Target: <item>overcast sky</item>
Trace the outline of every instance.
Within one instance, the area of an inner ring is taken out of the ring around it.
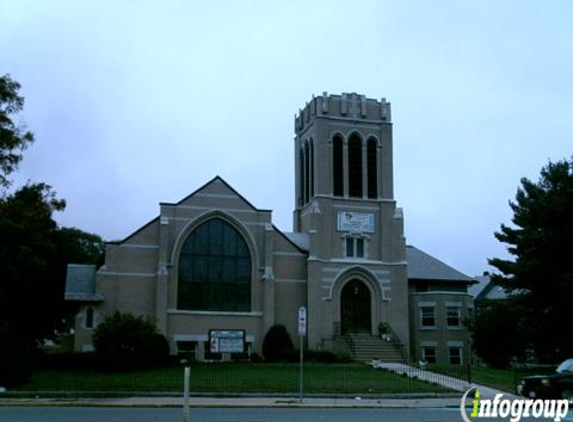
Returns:
[[[69,205],[57,217],[58,223],[102,235],[107,241],[123,238],[160,213],[158,202],[176,202],[218,174],[259,208],[272,209],[275,225],[290,232],[294,202],[293,116],[313,94],[355,92],[374,98],[386,97],[393,105],[395,197],[404,210],[407,241],[472,276],[488,269],[487,258],[505,256],[505,247],[492,236],[502,222],[510,222],[509,200],[514,198],[521,176],[535,179],[546,162],[571,157],[573,148],[573,2],[569,1],[222,1],[72,1],[0,0],[0,74],[8,73],[20,83],[27,103],[21,117],[37,137],[16,175],[17,186],[27,180],[48,182]]]

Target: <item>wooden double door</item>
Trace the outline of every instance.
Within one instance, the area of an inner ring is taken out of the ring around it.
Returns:
[[[343,335],[352,334],[357,334],[364,333],[371,334],[371,296],[370,291],[366,285],[358,279],[354,279],[349,282],[342,288],[340,301],[341,309],[341,330]]]

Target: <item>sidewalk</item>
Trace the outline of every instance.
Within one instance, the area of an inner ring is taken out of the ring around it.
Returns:
[[[491,398],[500,393],[509,398],[514,398],[518,397],[513,394],[482,385],[461,380],[460,379],[414,367],[400,363],[390,363],[373,360],[370,365],[376,369],[387,369],[395,372],[399,374],[404,374],[411,378],[415,377],[421,380],[435,383],[455,391],[462,393],[473,387],[477,388],[484,398]]]
[[[385,398],[381,399],[361,398],[305,398],[301,404],[297,397],[227,397],[190,397],[190,407],[226,407],[230,408],[247,407],[284,407],[289,408],[294,407],[317,408],[430,408],[459,407],[461,398],[461,397],[411,398]],[[183,407],[183,397],[140,397],[118,398],[81,398],[77,399],[65,398],[0,398],[0,406],[50,406],[75,407]]]

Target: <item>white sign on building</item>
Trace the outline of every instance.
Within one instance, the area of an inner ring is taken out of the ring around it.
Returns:
[[[374,214],[370,213],[364,213],[345,211],[338,211],[338,231],[372,233],[375,231]]]
[[[213,353],[244,353],[245,337],[245,330],[209,330],[210,351]]]

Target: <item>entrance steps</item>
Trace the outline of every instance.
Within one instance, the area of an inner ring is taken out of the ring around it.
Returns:
[[[369,361],[375,359],[384,362],[405,362],[402,351],[403,345],[396,341],[384,340],[378,337],[367,334],[346,334],[338,337],[344,343],[352,358],[359,361]]]

